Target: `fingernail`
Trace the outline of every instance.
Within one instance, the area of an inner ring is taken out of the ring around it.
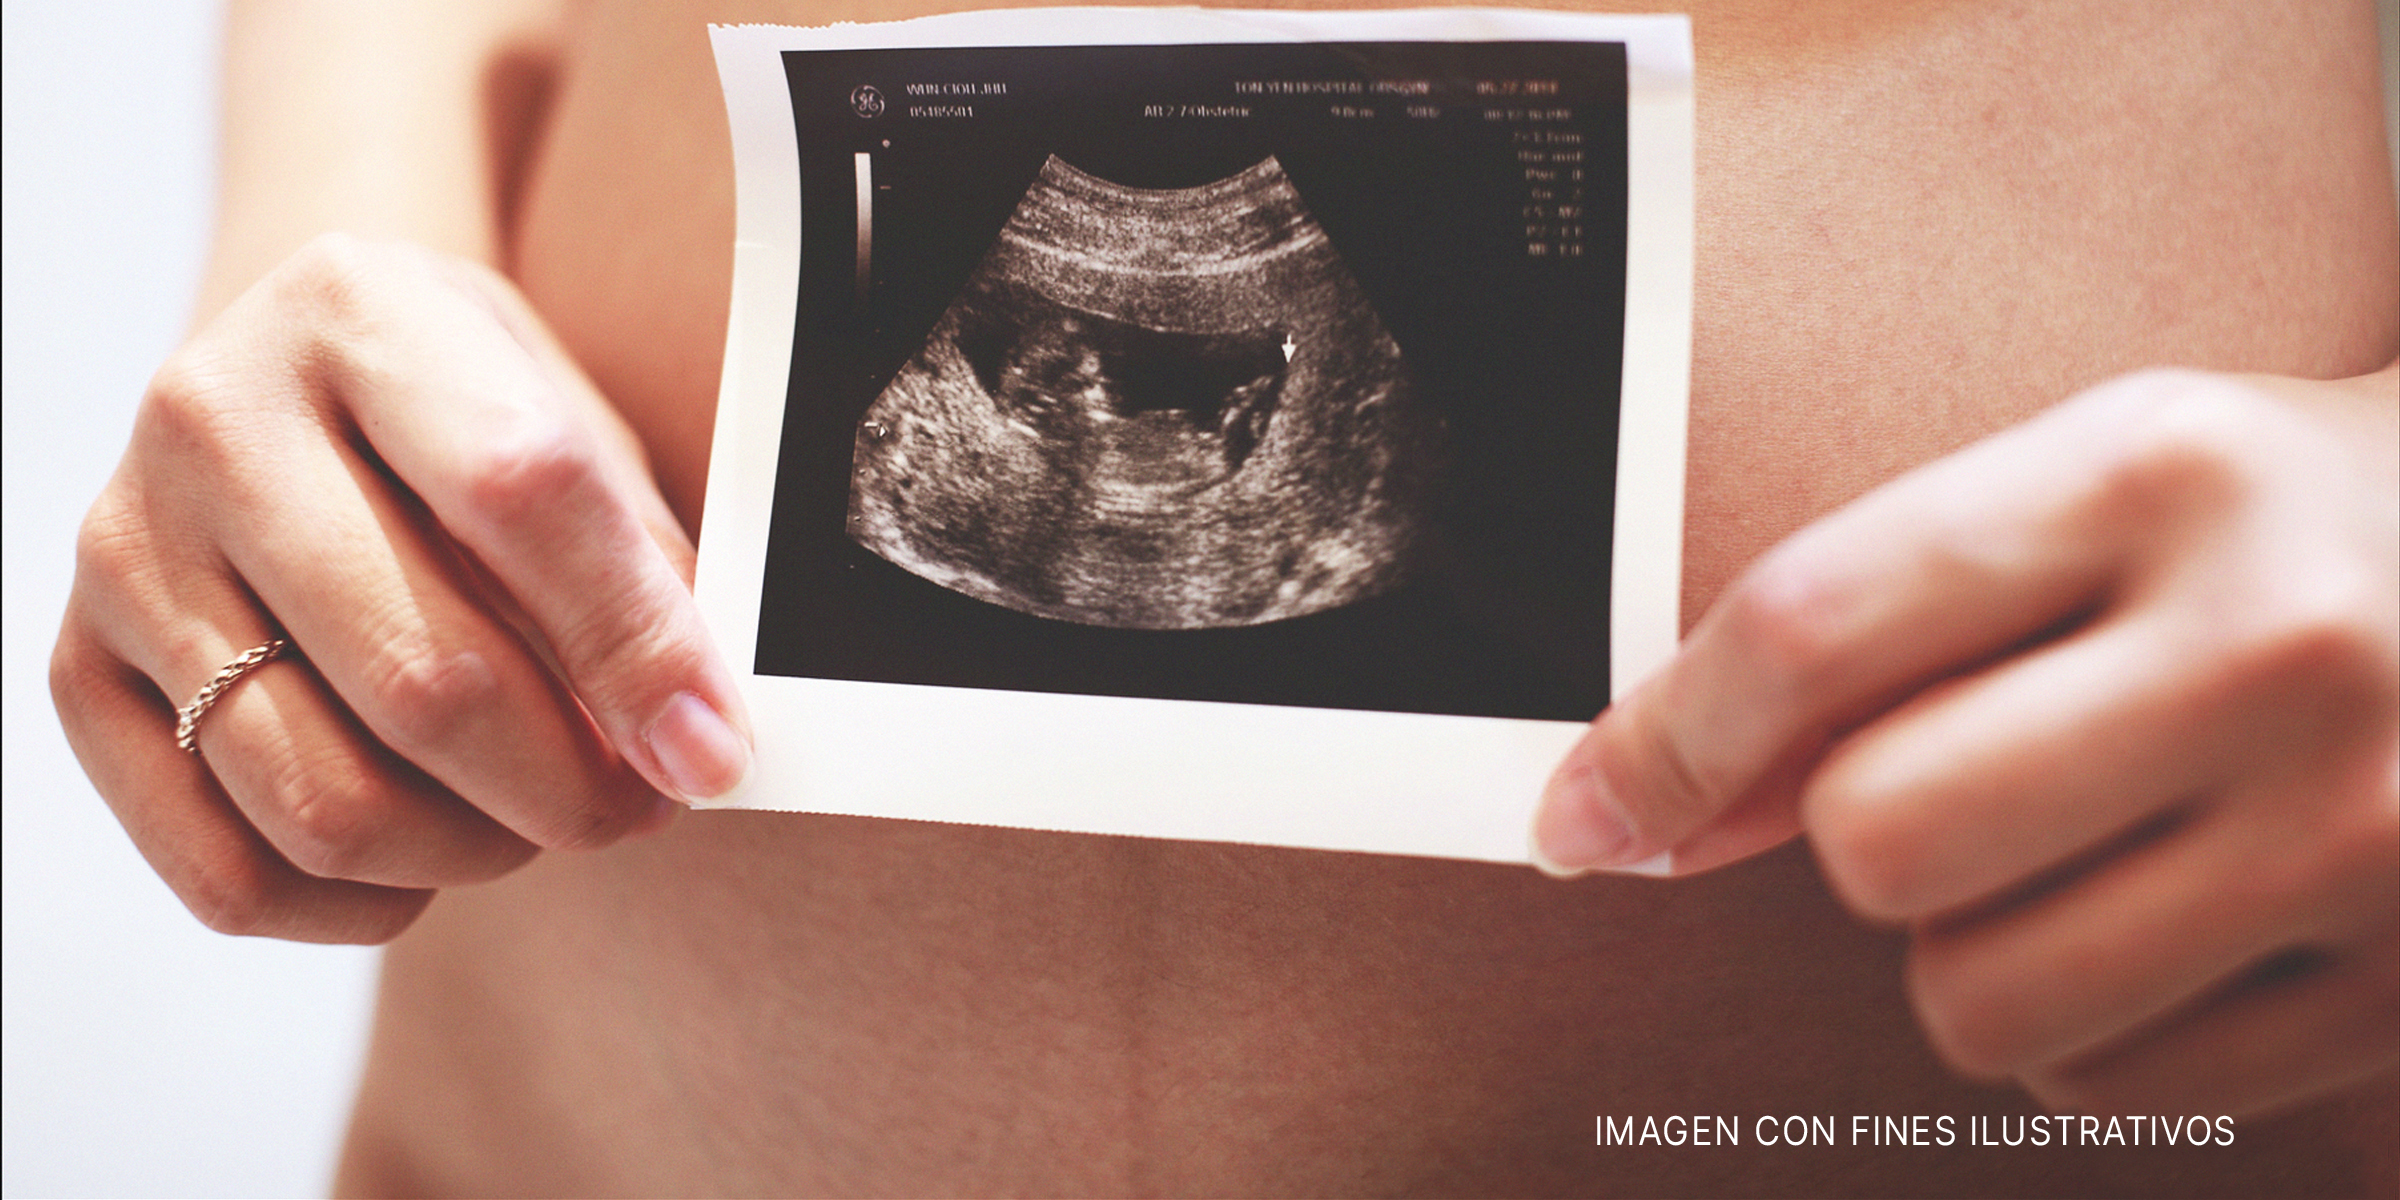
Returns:
[[[739,790],[748,777],[752,756],[745,741],[716,710],[692,692],[678,694],[651,726],[645,740],[674,792],[688,803],[698,805],[722,800]]]
[[[1560,878],[1618,865],[1632,848],[1632,836],[1619,806],[1593,768],[1581,765],[1561,770],[1547,784],[1534,821],[1531,858],[1545,872]]]

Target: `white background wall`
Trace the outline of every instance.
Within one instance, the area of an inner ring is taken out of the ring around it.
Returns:
[[[5,233],[4,428],[4,716],[0,716],[4,871],[5,1138],[0,1190],[12,1196],[268,1196],[324,1192],[362,1048],[374,960],[371,952],[225,939],[198,926],[145,866],[78,769],[48,702],[45,659],[70,587],[73,529],[121,452],[146,377],[177,340],[200,268],[212,185],[218,5],[204,0],[141,3],[8,0],[4,13]]]

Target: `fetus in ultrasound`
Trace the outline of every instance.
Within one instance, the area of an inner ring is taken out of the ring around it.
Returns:
[[[1052,156],[950,308],[857,424],[849,507],[850,536],[888,561],[954,591],[1035,616],[1118,628],[1189,629],[1259,624],[1331,609],[1383,594],[1405,583],[1422,550],[1442,453],[1442,424],[1415,401],[1401,350],[1274,158],[1215,183],[1181,190],[1138,190],[1093,177]]]

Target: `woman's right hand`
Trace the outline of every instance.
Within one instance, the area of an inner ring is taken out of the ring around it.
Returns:
[[[694,549],[651,480],[640,444],[507,282],[484,267],[410,246],[325,236],[287,260],[176,353],[152,381],[123,462],[82,526],[74,591],[52,662],[52,690],[75,753],[151,865],[206,924],[223,931],[317,941],[382,942],[407,927],[439,887],[495,878],[545,848],[594,847],[661,825],[675,805],[729,794],[748,772],[751,738],[733,679],[705,632],[689,589]],[[176,747],[175,712],[236,655],[280,635],[297,651],[242,678],[200,722],[197,756]]]

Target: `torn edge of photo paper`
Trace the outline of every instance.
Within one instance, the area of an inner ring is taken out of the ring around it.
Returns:
[[[758,737],[753,777],[728,806],[1524,863],[1537,794],[1592,714],[1671,656],[1677,633],[1693,253],[1693,66],[1686,18],[1463,9],[1347,13],[1042,8],[817,28],[712,27],[731,126],[738,200],[733,292],[697,576],[701,609],[741,681]]]

